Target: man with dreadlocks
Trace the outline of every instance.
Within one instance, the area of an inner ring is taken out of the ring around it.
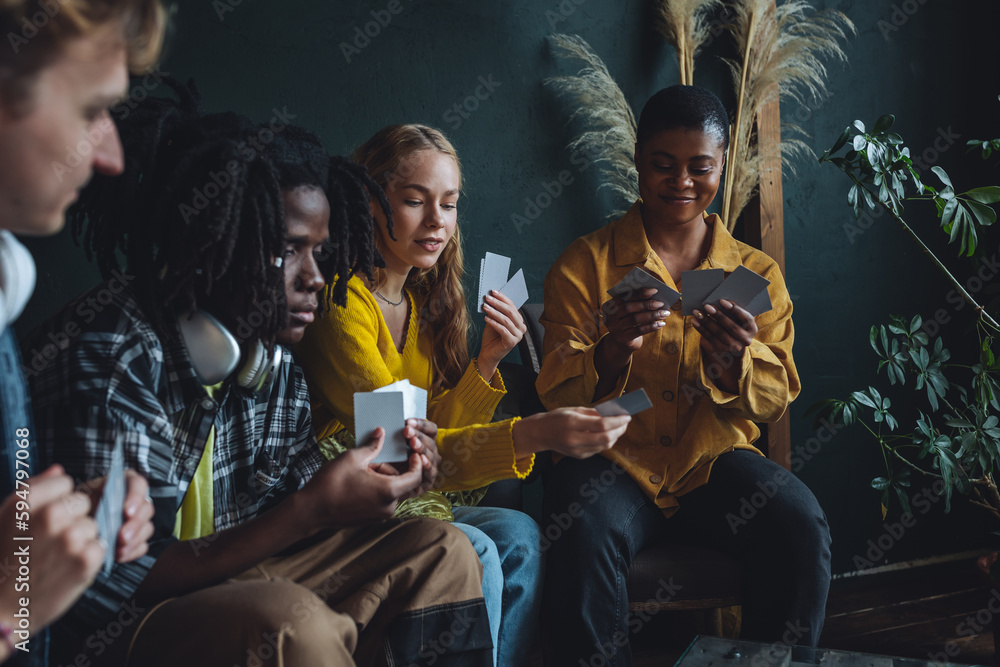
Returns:
[[[69,472],[82,477],[106,465],[117,437],[124,440],[125,460],[148,477],[156,513],[149,555],[102,576],[59,626],[68,662],[113,660],[130,665],[377,665],[386,664],[489,665],[491,641],[481,594],[479,560],[461,531],[431,520],[386,523],[399,500],[427,491],[436,476],[438,457],[426,436],[408,429],[412,453],[406,472],[371,464],[382,444],[382,436],[332,461],[324,461],[313,434],[306,383],[285,347],[298,341],[319,307],[317,293],[338,276],[337,300],[343,304],[345,282],[358,270],[369,274],[375,261],[369,192],[389,214],[383,193],[360,168],[327,155],[314,134],[288,126],[266,145],[246,141],[261,129],[235,114],[198,115],[194,90],[176,86],[182,102],[148,99],[121,124],[126,163],[123,176],[96,180],[83,194],[72,220],[109,281],[72,302],[35,335],[43,337],[77,317],[83,329],[32,382],[37,420],[48,425],[41,442],[47,456],[62,458]],[[127,629],[125,641],[114,641],[105,630],[112,619]],[[120,270],[117,252],[127,260]]]

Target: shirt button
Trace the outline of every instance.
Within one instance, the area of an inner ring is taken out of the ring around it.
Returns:
[[[666,401],[671,402],[669,401],[673,401],[675,396],[673,392],[669,390],[667,390],[662,393],[662,398]]]
[[[662,476],[656,474],[649,476],[649,481],[653,484],[660,484],[663,480]]]
[[[196,469],[199,461],[196,457],[189,457],[184,463],[184,468],[187,470],[192,470]]]
[[[217,403],[210,397],[207,396],[201,399],[201,406],[204,410],[209,411],[214,411],[217,407]]]
[[[672,444],[672,438],[669,436],[662,436],[660,439],[660,444],[665,447],[671,446]]]
[[[677,344],[672,342],[668,344],[666,348],[668,353],[672,354],[676,354],[679,350],[679,348]]]

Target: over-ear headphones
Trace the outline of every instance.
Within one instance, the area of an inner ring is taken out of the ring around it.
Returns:
[[[195,311],[179,319],[179,325],[184,342],[198,378],[203,385],[210,386],[217,384],[232,374],[239,362],[240,350],[237,340],[225,326],[209,313],[201,311]],[[271,354],[258,339],[254,344],[236,378],[239,386],[258,392],[270,387],[278,373],[282,360],[281,347],[276,345]]]
[[[7,230],[0,230],[0,334],[4,331],[7,325],[14,322],[21,313],[29,300],[36,283],[36,268],[30,252]]]

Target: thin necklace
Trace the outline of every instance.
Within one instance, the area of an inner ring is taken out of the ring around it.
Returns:
[[[405,299],[405,292],[401,292],[401,296],[399,301],[394,302],[390,300],[383,295],[377,290],[375,292],[376,295],[388,304],[394,307],[401,305]]]

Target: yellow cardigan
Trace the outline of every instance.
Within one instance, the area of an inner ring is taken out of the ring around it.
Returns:
[[[779,268],[766,254],[734,239],[716,215],[707,216],[706,223],[713,227],[709,254],[698,268],[722,268],[728,273],[743,265],[768,279],[772,310],[757,317],[758,333],[741,357],[722,361],[740,365],[739,393],[731,395],[717,387],[712,380],[714,359],[702,357],[699,334],[677,305],[666,319],[664,328],[647,335],[608,397],[594,397],[598,379],[594,363],[595,348],[607,331],[597,316],[602,303],[610,299],[606,292],[638,265],[682,292],[647,241],[640,211],[638,201],[624,217],[576,241],[568,247],[547,274],[544,293],[544,358],[536,386],[545,407],[588,405],[644,386],[655,407],[634,416],[626,433],[605,456],[621,465],[668,517],[678,506],[678,497],[707,482],[714,459],[736,448],[751,449],[760,432],[753,422],[775,422],[801,390],[792,355],[792,305]]]
[[[436,392],[432,390],[434,375],[432,362],[433,332],[420,322],[421,300],[406,292],[410,305],[410,316],[403,351],[398,351],[374,297],[359,277],[355,276],[349,282],[346,308],[336,306],[307,328],[304,339],[295,349],[296,362],[303,368],[311,394],[313,422],[320,440],[344,428],[354,433],[353,393],[370,391],[402,379],[429,391],[428,418],[439,425],[437,445],[442,457],[437,490],[456,491],[477,489],[499,479],[528,476],[534,463],[534,456],[518,459],[514,455],[511,429],[516,419],[487,424],[506,390],[498,371],[490,383],[485,382],[471,362],[455,388]]]

